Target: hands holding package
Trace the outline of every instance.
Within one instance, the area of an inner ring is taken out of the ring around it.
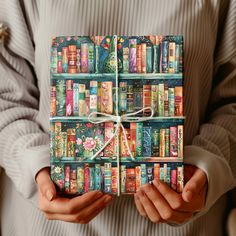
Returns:
[[[189,220],[194,214],[204,208],[207,190],[207,178],[204,171],[196,167],[189,165],[185,165],[185,179],[186,183],[182,194],[177,193],[161,181],[154,180],[153,185],[149,184],[144,185],[134,194],[134,198],[137,209],[141,215],[156,223],[182,224]],[[44,213],[47,219],[52,220],[59,220],[76,223],[87,224],[103,210],[107,206],[112,202],[112,196],[97,190],[86,193],[72,199],[57,197],[55,187],[50,178],[49,168],[44,168],[37,174],[36,179],[39,191],[39,207]]]

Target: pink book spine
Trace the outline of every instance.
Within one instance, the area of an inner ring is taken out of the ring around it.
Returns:
[[[177,189],[177,171],[174,169],[172,169],[171,172],[171,188],[176,191]]]
[[[105,122],[105,143],[113,136],[114,130],[114,123],[112,122]],[[112,138],[109,144],[105,147],[104,152],[104,156],[111,157],[114,155],[114,138]]]
[[[81,59],[80,57],[81,61],[81,72],[84,73],[88,73],[88,45],[86,43],[82,43],[84,44],[81,44]]]
[[[170,127],[170,157],[178,157],[178,138],[177,127]]]
[[[66,83],[66,116],[72,116],[73,114],[73,81],[71,80],[67,80]]]

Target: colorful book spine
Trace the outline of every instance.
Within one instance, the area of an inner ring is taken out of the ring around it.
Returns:
[[[72,169],[70,172],[70,193],[74,194],[77,193],[77,178],[76,169]]]
[[[79,114],[79,84],[77,83],[73,83],[73,114],[74,116],[78,116]]]
[[[153,71],[153,64],[152,66],[153,58],[153,48],[151,46],[147,46],[146,49],[146,72],[148,73],[152,73]]]
[[[154,178],[153,177],[153,167],[147,167],[147,182],[150,183],[151,183]]]
[[[94,189],[97,190],[101,190],[102,188],[102,181],[101,168],[101,164],[95,164],[95,168],[94,179],[95,184],[94,182]]]
[[[77,48],[76,52],[77,58],[76,66],[77,70],[77,73],[81,73],[81,56],[80,58],[81,53],[80,48]]]
[[[140,122],[136,123],[136,157],[142,157],[143,153],[143,144],[142,146],[143,140],[143,123],[138,123]]]
[[[164,181],[165,177],[164,179],[164,167],[160,167],[160,180],[163,181]]]
[[[54,123],[51,122],[50,125],[50,154],[51,160],[52,162],[54,157],[55,159],[55,127]]]
[[[77,56],[76,45],[69,45],[68,48],[68,73],[76,73],[77,71]]]
[[[151,106],[153,110],[153,115],[155,116],[157,114],[158,110],[158,85],[151,85]]]
[[[141,184],[141,167],[140,166],[136,166],[135,169],[135,173],[136,177],[134,178],[136,178],[135,181],[136,179],[135,186],[136,184],[135,188],[136,186],[136,191],[140,188]]]
[[[127,145],[126,144],[125,137],[123,132],[121,132],[120,137],[120,153],[121,157],[129,157],[130,155],[128,151]],[[125,129],[126,135],[129,147],[130,147],[130,130],[126,128]]]
[[[68,47],[62,47],[62,72],[64,73],[68,73]]]
[[[170,147],[169,149],[170,143],[170,132],[169,128],[166,128],[165,131],[165,157],[169,157],[170,155]]]
[[[81,72],[84,73],[88,73],[88,44],[86,43],[81,43]]]
[[[125,193],[126,191],[126,165],[122,165],[120,166],[121,168],[121,179],[120,183],[121,189],[121,193]]]
[[[179,158],[183,158],[183,125],[178,125],[177,129],[178,131],[177,139],[178,141],[178,156]]]
[[[56,116],[57,111],[56,106],[56,86],[51,86],[50,101],[50,116]]]
[[[85,95],[85,91],[86,89],[85,84],[79,84],[79,116],[86,116],[86,104]]]
[[[62,147],[62,160],[63,158],[63,157],[67,157],[68,156],[67,151],[67,145],[68,147],[67,140],[67,132],[61,132]]]
[[[113,106],[112,91],[112,87],[113,85],[111,81],[107,81],[105,82],[101,82],[101,112],[103,112],[108,114],[112,114],[113,112]]]
[[[60,116],[65,116],[66,112],[66,96],[65,98],[66,92],[66,81],[64,80],[57,80],[56,85],[56,103],[57,115]]]
[[[164,180],[163,180],[166,184],[167,182],[167,164],[165,163],[163,164],[163,168]]]
[[[136,123],[130,123],[130,148],[131,152],[134,157],[136,156],[136,126],[137,128]]]
[[[164,84],[159,84],[158,93],[158,115],[161,117],[165,116],[164,115]]]
[[[110,193],[112,191],[111,186],[111,163],[104,163],[104,192]]]
[[[133,85],[127,85],[127,113],[135,112],[134,111],[134,98],[133,94],[134,96],[133,89]]]
[[[178,116],[183,116],[183,87],[181,86],[176,86],[175,89],[175,115]]]
[[[77,166],[77,189],[78,193],[83,193],[84,191],[84,168],[81,166]]]
[[[57,58],[58,56],[57,61],[57,73],[62,73],[63,69],[62,71],[62,52],[58,52]]]
[[[85,163],[84,168],[84,190],[85,194],[87,192],[89,192],[90,182],[90,178],[89,180],[90,175],[89,170],[90,172],[89,164]]]
[[[168,59],[168,72],[171,73],[175,73],[175,54],[176,46],[175,42],[169,42],[169,46]]]
[[[64,178],[65,176],[64,183],[64,188],[66,193],[69,193],[70,191],[70,165],[65,165]]]
[[[105,122],[105,129],[104,142],[106,143],[114,134],[114,123],[112,122]],[[104,149],[104,156],[109,157],[115,156],[114,155],[114,138],[112,138],[110,142]]]
[[[118,175],[117,171],[117,167],[112,167],[111,170],[112,168],[111,172],[112,170],[111,183],[111,189],[112,193],[116,193],[118,192],[118,188],[117,183],[118,185],[117,178],[117,173]]]
[[[183,73],[183,44],[180,44],[179,49],[179,73]]]
[[[171,172],[171,188],[176,191],[177,189],[177,173],[176,169],[172,169]]]
[[[136,179],[135,181],[136,176],[135,172],[135,168],[126,168],[126,192],[129,193],[134,193],[135,191],[135,185]]]
[[[174,127],[170,127],[170,157],[178,157],[178,141],[177,137],[178,133],[177,132],[177,127],[173,126]]]
[[[55,122],[55,155],[56,159],[60,160],[62,156],[62,145],[61,134],[62,126],[61,122]]]
[[[101,112],[101,82],[98,82],[97,95],[97,111],[100,112]]]
[[[167,166],[167,173],[166,182],[169,187],[171,187],[171,167],[169,166]]]
[[[73,81],[71,80],[67,80],[66,83],[66,116],[72,116],[73,114]]]
[[[184,178],[183,166],[178,166],[177,169],[177,191],[178,193],[182,193],[184,184],[184,181],[183,176]]]
[[[147,64],[146,57],[146,43],[141,43],[141,71],[142,73],[146,73],[147,71],[147,69],[146,65],[147,67],[146,62]]]
[[[94,171],[94,167],[89,167],[89,191],[95,190],[94,189],[94,174],[95,176]]]
[[[88,72],[90,73],[94,73],[95,69],[94,60],[95,57],[94,52],[94,45],[93,43],[89,43],[88,46]]]
[[[119,88],[119,105],[120,113],[125,113],[127,110],[127,82],[120,82],[119,85],[120,85]]]
[[[73,129],[67,129],[67,156],[70,157],[75,157],[76,143],[76,130],[72,128]]]
[[[147,164],[143,163],[141,165],[140,163],[141,171],[141,186],[147,183],[147,178],[146,169],[146,165]]]
[[[169,116],[169,108],[168,93],[168,84],[166,84],[168,83],[164,84],[164,116],[167,117]]]
[[[173,117],[174,115],[175,117],[175,101],[174,88],[168,88],[168,108],[169,106],[168,112],[169,116]]]
[[[137,55],[136,61],[137,65],[137,73],[141,73],[142,71],[142,49],[140,44],[137,44],[137,51],[136,55]]]
[[[165,129],[160,129],[160,146],[159,151],[160,157],[165,157]]]
[[[143,130],[143,157],[151,157],[152,148],[151,143],[152,143],[151,138],[151,128],[153,127],[145,127],[144,125]]]
[[[153,173],[154,179],[159,180],[160,178],[160,164],[158,163],[154,163]]]
[[[88,116],[90,113],[90,91],[91,90],[87,89],[85,91],[85,96],[86,110],[86,115]]]
[[[179,68],[180,54],[180,45],[178,44],[176,44],[175,49],[175,71],[173,72],[178,73],[179,73]]]
[[[143,89],[141,83],[137,82],[138,83],[135,83],[133,88],[134,94],[134,111],[138,111],[142,109],[143,107]]]
[[[168,41],[163,41],[161,44],[162,49],[161,54],[162,58],[161,56],[162,62],[161,69],[161,73],[168,73]]]
[[[152,131],[152,156],[157,157],[159,157],[159,153],[160,139],[160,133],[158,128],[153,128]]]
[[[124,47],[123,50],[123,73],[129,73],[129,49],[128,47]]]
[[[57,60],[57,47],[52,47],[51,50],[51,63],[50,67],[51,69],[51,73],[57,73],[57,63],[58,65]]]
[[[151,85],[143,85],[143,108],[147,107],[151,107]],[[146,116],[150,115],[150,110],[148,109],[149,110],[144,110],[143,112],[144,116]]]
[[[136,54],[137,40],[135,39],[129,39],[129,72],[132,73],[136,73],[137,71],[136,58]]]

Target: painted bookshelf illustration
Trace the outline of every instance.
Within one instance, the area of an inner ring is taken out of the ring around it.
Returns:
[[[140,186],[151,181],[156,178],[166,182],[171,188],[180,193],[182,192],[184,182],[183,171],[183,133],[184,129],[183,98],[183,37],[174,35],[168,36],[65,36],[53,38],[51,51],[50,132],[51,177],[57,188],[59,194],[76,195],[99,189],[104,192],[118,195],[135,193]]]

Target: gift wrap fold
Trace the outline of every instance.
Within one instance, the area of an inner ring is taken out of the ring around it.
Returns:
[[[100,190],[107,193],[119,195],[135,193],[139,187],[156,179],[162,180],[174,190],[181,193],[184,185],[183,170],[183,129],[184,125],[183,102],[183,37],[178,35],[162,36],[120,36],[114,35],[112,36],[62,36],[53,38],[51,49],[51,62],[50,69],[51,75],[50,108],[50,144],[51,178],[55,184],[59,194],[71,196],[78,195],[94,190]]]

